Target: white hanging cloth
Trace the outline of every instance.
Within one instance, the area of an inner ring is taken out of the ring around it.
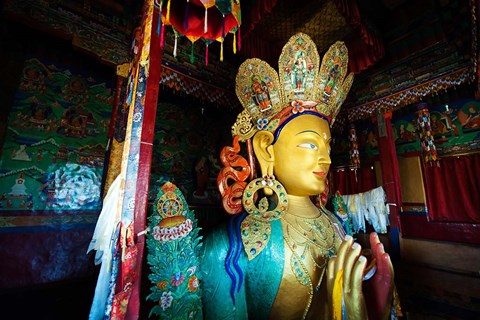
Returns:
[[[120,193],[121,179],[119,174],[111,185],[104,199],[102,208],[92,239],[86,253],[96,249],[95,260],[95,265],[101,264],[93,301],[89,316],[89,320],[96,320],[103,319],[109,293],[110,277],[115,241],[115,232],[121,219],[121,213],[117,206]]]
[[[355,232],[366,231],[365,222],[366,221],[373,226],[374,230],[378,233],[386,233],[389,222],[388,216],[389,214],[389,208],[386,204],[386,194],[381,186],[366,192],[342,196],[347,208],[347,213],[352,221],[353,227]]]

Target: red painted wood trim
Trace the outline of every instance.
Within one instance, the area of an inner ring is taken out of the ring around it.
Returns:
[[[402,236],[406,238],[419,238],[429,240],[434,240],[465,243],[476,244],[480,244],[480,224],[455,223],[428,221],[426,215],[419,215],[401,214],[400,216]]]
[[[148,199],[149,182],[152,158],[152,144],[154,136],[155,120],[158,100],[160,75],[162,56],[162,51],[160,47],[160,42],[156,32],[158,20],[158,11],[154,10],[150,49],[150,58],[149,75],[147,81],[144,112],[142,128],[141,143],[139,154],[139,165],[136,184],[134,230],[136,235],[146,229],[146,222]],[[136,271],[137,275],[134,285],[133,291],[130,299],[125,320],[135,320],[139,318],[141,298],[140,296],[141,290],[142,268],[143,256],[145,241],[145,234],[136,237],[136,243],[138,250]]]

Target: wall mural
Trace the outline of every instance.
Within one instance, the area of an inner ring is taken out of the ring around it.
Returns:
[[[439,155],[468,153],[480,149],[480,100],[470,99],[462,99],[448,104],[429,108],[432,133],[434,137],[434,142]],[[421,146],[415,124],[417,117],[414,108],[406,112],[406,107],[393,114],[392,124],[397,154],[416,153],[421,152]],[[355,124],[358,140],[358,147],[362,162],[379,155],[378,144],[375,124],[368,120],[357,120]],[[341,132],[333,131],[333,137],[332,152],[333,166],[340,166],[350,164],[349,149],[347,130]]]
[[[430,116],[431,128],[438,154],[458,154],[471,152],[480,149],[480,101],[473,99],[464,99],[444,105],[435,107],[430,107]],[[413,111],[411,114],[400,117],[393,117],[393,123],[396,145],[398,154],[403,154],[409,152],[421,151],[420,142],[415,127],[415,115]]]
[[[360,165],[361,167],[362,162],[367,161],[368,163],[368,158],[372,158],[379,155],[378,144],[375,124],[370,120],[359,120],[354,122],[357,136],[358,149],[360,158],[361,158]],[[332,155],[333,167],[348,165],[351,163],[350,154],[350,143],[347,128],[342,131],[332,131],[333,138],[332,149]]]
[[[219,155],[223,146],[231,144],[232,140],[230,130],[236,116],[227,114],[211,106],[208,108],[195,105],[190,102],[183,102],[179,97],[170,102],[164,101],[159,102],[156,119],[149,199],[153,201],[161,185],[167,181],[174,182],[185,196],[189,205],[220,205],[221,201],[216,182],[217,177],[222,165],[219,159]]]
[[[36,59],[30,59],[25,62],[20,84],[9,116],[7,133],[0,160],[0,211],[26,210],[35,211],[93,210],[98,212],[101,207],[100,193],[107,132],[110,119],[112,99],[111,89],[91,76],[76,74],[70,70],[53,64],[48,64]],[[7,222],[4,217],[3,226],[29,226],[24,217],[12,217]],[[95,215],[85,222],[96,223]],[[75,221],[70,215],[57,223],[63,223],[65,219]],[[52,221],[46,223],[56,223]]]

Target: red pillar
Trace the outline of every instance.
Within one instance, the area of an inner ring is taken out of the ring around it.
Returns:
[[[390,227],[391,254],[394,261],[400,256],[399,240],[400,226],[399,212],[402,202],[399,167],[396,152],[395,143],[391,121],[392,116],[392,112],[385,113],[380,113],[377,117],[379,156],[382,176],[383,188],[386,194],[386,200],[389,205],[390,213],[389,217]]]
[[[155,10],[153,16],[153,22],[150,46],[150,54],[149,75],[147,81],[143,122],[142,126],[141,143],[139,153],[139,164],[136,185],[134,220],[134,231],[137,236],[136,243],[138,249],[137,264],[137,274],[133,290],[127,310],[126,319],[134,320],[139,318],[141,299],[140,295],[141,289],[143,255],[145,243],[145,233],[141,233],[146,229],[146,223],[148,200],[148,195],[151,165],[156,113],[158,100],[159,88],[159,83],[161,71],[162,51],[159,38],[156,32],[158,21],[158,10]]]

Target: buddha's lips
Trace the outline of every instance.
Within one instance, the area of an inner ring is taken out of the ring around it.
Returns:
[[[326,173],[324,172],[313,172],[314,174],[319,176],[323,178],[327,177],[326,176]]]

